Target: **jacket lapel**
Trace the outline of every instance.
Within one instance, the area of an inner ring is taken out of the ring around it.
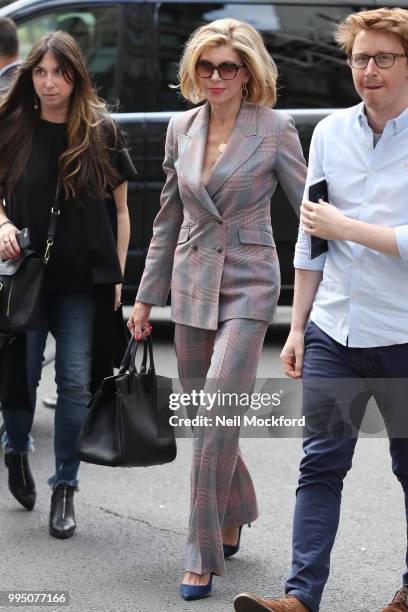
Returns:
[[[202,169],[208,130],[209,112],[209,104],[207,103],[201,107],[189,129],[187,134],[178,134],[178,150],[179,154],[178,163],[176,169],[181,172],[185,180],[196,197],[205,208],[216,217],[220,218],[220,214],[202,181]]]
[[[226,148],[214,167],[207,185],[207,190],[210,196],[214,195],[228,178],[252,155],[263,139],[263,137],[257,136],[257,107],[243,101],[236,123],[227,144]]]

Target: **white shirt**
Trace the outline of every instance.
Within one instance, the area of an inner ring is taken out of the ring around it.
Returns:
[[[375,148],[373,142],[373,132],[364,113],[364,104],[360,104],[354,107],[338,111],[327,117],[316,126],[311,142],[308,173],[305,194],[306,200],[309,185],[324,177],[328,185],[329,201],[348,217],[373,224],[395,228],[397,247],[401,258],[393,257],[349,241],[329,240],[329,251],[313,260],[309,258],[310,238],[300,225],[294,260],[295,268],[323,270],[323,277],[317,292],[311,313],[311,320],[339,343],[353,347],[373,347],[408,343],[408,108],[396,118],[387,122],[382,135]]]

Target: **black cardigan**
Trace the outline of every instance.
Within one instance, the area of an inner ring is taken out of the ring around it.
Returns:
[[[115,284],[123,281],[116,248],[116,234],[117,222],[115,201],[110,198],[103,202],[96,199],[88,200],[83,207],[83,215],[90,256],[93,285],[96,301],[96,305],[93,328],[92,369],[91,392],[96,391],[103,378],[112,375],[115,351],[120,353],[117,348],[118,339],[115,335],[119,329],[119,341],[125,342],[125,333],[121,327],[122,309],[114,313]],[[0,401],[3,409],[20,409],[32,411],[36,408],[31,403],[28,390],[26,370],[26,334],[17,334],[10,339],[0,338]],[[117,157],[115,165],[120,170],[121,182],[134,178],[136,172],[130,159],[127,149],[123,148],[114,152]],[[13,216],[11,197],[8,213],[12,220]]]

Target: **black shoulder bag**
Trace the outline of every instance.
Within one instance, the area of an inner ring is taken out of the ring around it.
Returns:
[[[172,379],[157,375],[154,366],[152,342],[150,336],[144,343],[144,354],[139,372],[135,364],[136,353],[139,343],[131,337],[118,374],[104,379],[101,386],[91,400],[88,413],[79,436],[77,451],[79,458],[83,461],[99,465],[128,467],[149,466],[167,463],[174,460],[177,452],[174,431],[169,420],[172,413],[169,407],[169,397],[172,391]],[[147,367],[147,353],[149,353],[149,367]]]
[[[26,332],[39,327],[40,302],[46,267],[54,240],[60,208],[59,203],[59,186],[58,184],[54,204],[51,210],[51,215],[44,256],[28,248],[22,250],[20,255],[17,259],[0,262],[0,333],[5,336],[20,332]]]

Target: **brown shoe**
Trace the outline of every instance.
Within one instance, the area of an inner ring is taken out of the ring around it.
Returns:
[[[279,599],[267,599],[251,593],[243,593],[234,598],[234,608],[236,612],[261,612],[265,611],[274,612],[309,612],[309,610],[300,600],[293,596],[287,595]]]
[[[408,587],[405,586],[398,591],[397,591],[393,599],[390,604],[383,608],[381,612],[408,612]]]

